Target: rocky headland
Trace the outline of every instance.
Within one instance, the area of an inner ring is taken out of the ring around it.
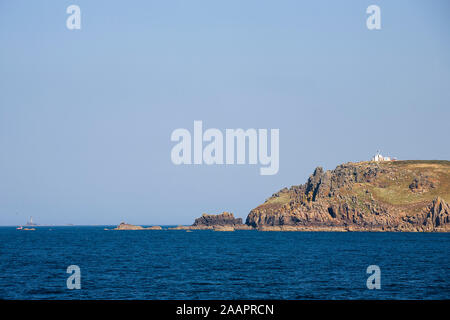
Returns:
[[[305,184],[285,188],[274,194],[262,204],[251,211],[246,220],[247,225],[262,231],[398,231],[421,232],[450,232],[450,161],[421,161],[397,161],[348,163],[337,166],[334,170],[325,171],[318,166]]]
[[[365,231],[396,232],[400,231],[411,232],[450,232],[450,161],[418,160],[408,161],[372,161],[342,164],[331,170],[326,171],[321,167],[317,167],[306,183],[285,188],[274,194],[263,203],[249,212],[244,225],[241,218],[235,218],[233,213],[225,212],[218,214],[204,214],[198,218],[189,226],[177,226],[168,230],[203,230],[226,231],[243,230],[274,231]],[[146,228],[122,223],[115,230],[162,230],[159,226]]]

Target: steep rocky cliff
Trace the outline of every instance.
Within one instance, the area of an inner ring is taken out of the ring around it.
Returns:
[[[394,161],[390,162],[364,162],[343,164],[330,171],[325,171],[318,166],[305,184],[283,189],[273,195],[264,203],[251,211],[246,220],[247,225],[263,230],[299,230],[382,231],[450,231],[450,161]]]

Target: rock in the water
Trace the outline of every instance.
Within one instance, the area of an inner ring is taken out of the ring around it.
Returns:
[[[234,218],[234,217],[233,213],[225,212],[216,215],[212,214],[205,214],[205,213],[199,218],[195,219],[195,220],[192,226],[227,226],[242,225],[242,218]]]
[[[230,226],[214,226],[213,230],[216,231],[235,231],[234,227]]]
[[[159,226],[145,227],[128,224],[124,222],[122,222],[115,228],[111,230],[162,230],[162,227]]]
[[[233,214],[234,213],[225,212],[216,215],[212,214],[203,214],[201,217],[197,218],[191,226],[178,226],[173,228],[169,228],[169,230],[206,230],[223,231],[246,230],[250,230],[254,229],[253,227],[242,223],[242,218],[235,218]]]
[[[160,226],[150,226],[152,227],[147,227],[143,229],[145,230],[162,230],[162,227]]]

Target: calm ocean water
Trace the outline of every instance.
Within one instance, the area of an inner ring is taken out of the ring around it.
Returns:
[[[450,299],[450,234],[398,233],[320,233],[243,231],[227,232],[199,231],[106,231],[101,227],[40,227],[35,231],[19,231],[9,227],[0,227],[0,298],[5,299]],[[366,268],[370,265],[378,265],[381,269],[381,290],[368,290],[366,286]],[[68,265],[78,265],[81,269],[81,290],[70,290],[66,288],[67,270]]]

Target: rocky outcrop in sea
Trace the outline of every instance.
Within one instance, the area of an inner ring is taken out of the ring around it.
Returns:
[[[162,227],[158,226],[145,227],[128,224],[124,222],[122,222],[115,228],[111,230],[162,230]]]
[[[254,229],[250,226],[246,225],[242,223],[242,218],[235,218],[233,214],[234,213],[224,212],[220,214],[208,214],[204,213],[201,217],[197,218],[191,226],[178,226],[174,228],[169,228],[172,230],[205,230],[226,231],[243,230],[247,230]]]

